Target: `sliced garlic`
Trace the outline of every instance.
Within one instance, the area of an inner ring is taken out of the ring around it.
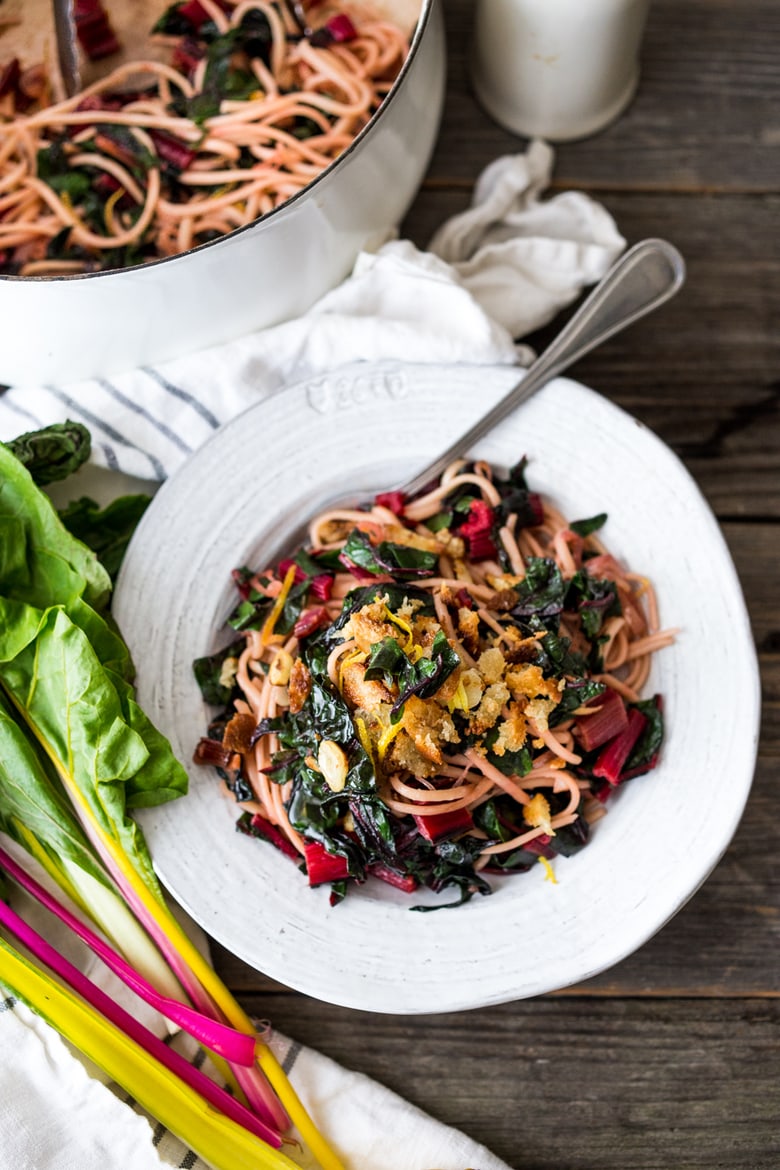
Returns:
[[[286,686],[289,681],[293,663],[292,655],[287,651],[283,649],[279,649],[272,662],[269,668],[268,675],[269,682],[273,685]]]
[[[340,745],[331,740],[324,740],[320,743],[317,758],[320,769],[329,788],[334,792],[341,792],[345,787],[348,769],[348,761],[346,755]]]

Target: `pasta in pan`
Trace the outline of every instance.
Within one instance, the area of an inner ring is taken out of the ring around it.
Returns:
[[[337,12],[316,29],[306,27],[299,6],[273,0],[188,0],[173,5],[156,25],[156,36],[170,47],[170,63],[153,60],[127,62],[70,99],[0,118],[0,274],[26,276],[55,276],[121,267],[178,254],[251,223],[306,187],[347,148],[380,105],[403,64],[408,47],[404,33],[387,20],[354,20]]]

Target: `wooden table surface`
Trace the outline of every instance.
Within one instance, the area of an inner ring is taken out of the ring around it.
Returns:
[[[733,843],[714,873],[678,916],[633,956],[595,979],[560,993],[468,1013],[413,1017],[360,1014],[318,1003],[272,983],[216,948],[217,967],[248,1009],[302,1041],[393,1088],[422,1109],[480,1139],[516,1170],[777,1169],[780,1165],[780,645],[780,231],[780,4],[775,0],[654,0],[643,48],[641,87],[633,104],[617,123],[593,139],[557,147],[554,189],[584,189],[608,207],[628,241],[661,234],[679,246],[689,264],[688,282],[675,301],[580,362],[572,374],[642,419],[681,456],[717,514],[743,583],[760,657],[764,702],[760,756],[750,801]],[[523,149],[525,143],[494,125],[470,93],[467,68],[472,2],[444,0],[450,53],[447,101],[439,142],[424,184],[402,230],[422,247],[443,218],[467,207],[476,175],[495,157]]]

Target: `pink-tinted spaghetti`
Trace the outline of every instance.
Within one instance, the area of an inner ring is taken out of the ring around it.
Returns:
[[[403,889],[458,887],[462,898],[490,889],[485,875],[517,872],[580,849],[616,787],[656,764],[663,733],[660,697],[642,698],[654,652],[672,643],[674,631],[660,631],[653,588],[646,578],[621,566],[596,537],[606,516],[570,523],[527,487],[523,462],[503,478],[485,463],[451,465],[435,488],[409,501],[395,493],[379,496],[370,511],[330,511],[313,521],[308,546],[270,570],[235,572],[240,600],[229,622],[241,637],[194,667],[208,701],[225,707],[197,748],[196,760],[216,766],[243,808],[239,828],[273,842],[305,868],[311,885],[333,882],[335,897],[372,874]]]
[[[404,61],[408,47],[403,33],[387,20],[354,20],[319,4],[321,24],[310,30],[300,16],[304,6],[276,0],[186,0],[172,5],[156,25],[156,37],[170,46],[170,64],[152,60],[126,63],[69,100],[47,105],[45,85],[39,86],[39,109],[15,80],[5,99],[18,91],[23,113],[13,101],[0,110],[0,273],[24,276],[61,275],[125,266],[179,253],[251,223],[304,188],[344,151],[378,108]]]

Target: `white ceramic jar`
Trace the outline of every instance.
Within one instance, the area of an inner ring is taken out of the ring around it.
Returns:
[[[639,52],[650,0],[476,0],[472,76],[477,98],[494,119],[517,134],[561,141],[585,137],[601,129],[621,113],[633,97],[639,78]]]

